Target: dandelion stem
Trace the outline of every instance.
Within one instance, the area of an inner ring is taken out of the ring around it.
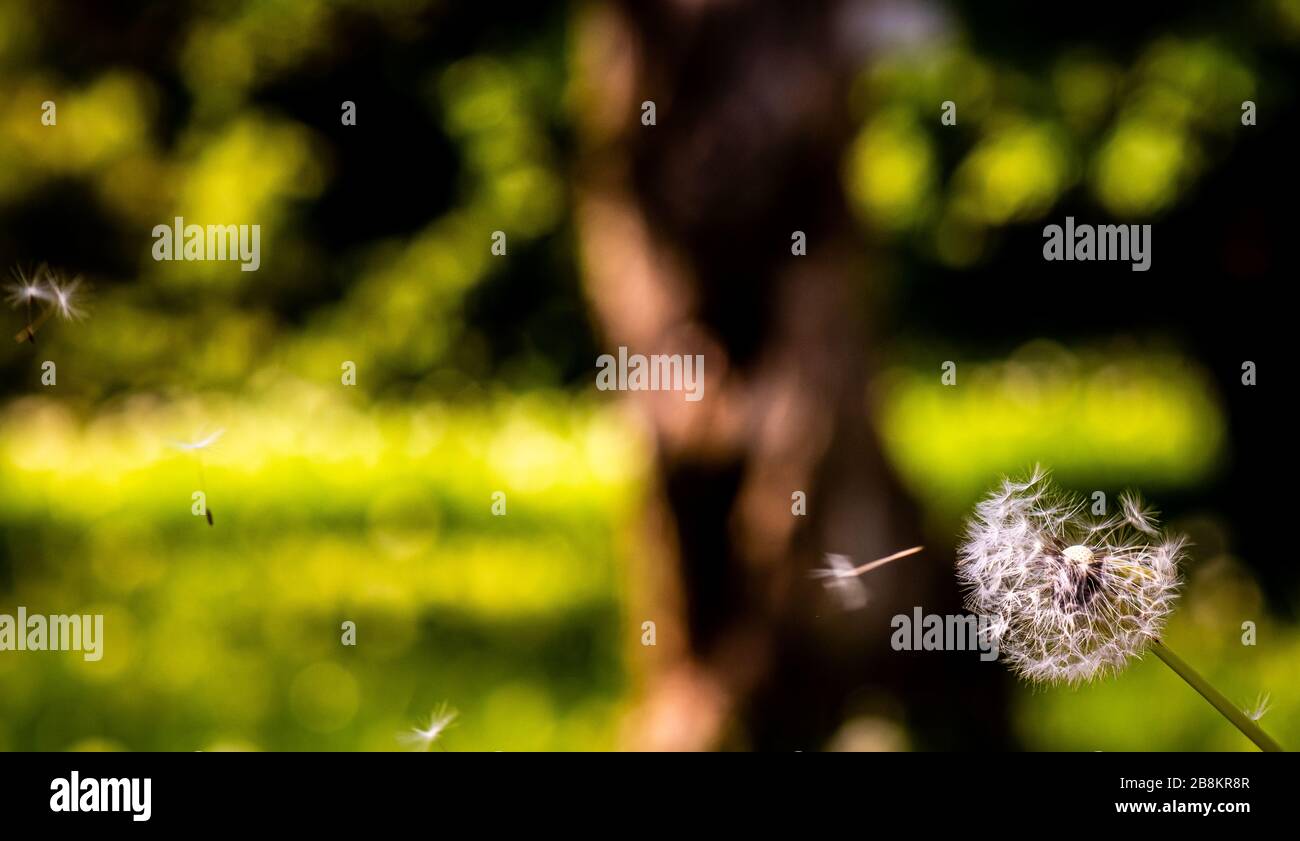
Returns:
[[[34,322],[31,322],[16,334],[14,338],[15,342],[20,343],[27,341],[34,341],[34,337],[37,331],[54,313],[54,307],[47,307]]]
[[[1203,697],[1248,738],[1264,752],[1280,752],[1285,750],[1278,743],[1265,733],[1262,729],[1186,663],[1160,641],[1155,641],[1150,645],[1151,650],[1168,666]]]
[[[199,490],[204,494],[204,511],[207,522],[210,527],[214,526],[214,521],[213,514],[207,503],[206,478],[203,460],[201,452],[197,452],[196,456],[199,478]]]

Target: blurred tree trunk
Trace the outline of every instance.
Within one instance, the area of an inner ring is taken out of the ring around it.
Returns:
[[[628,725],[628,747],[658,749],[733,747],[819,749],[850,712],[891,720],[908,659],[889,650],[889,617],[923,603],[938,576],[951,581],[949,549],[910,558],[869,574],[867,607],[846,614],[810,574],[827,551],[849,555],[859,564],[920,543],[915,511],[885,462],[866,406],[872,348],[873,276],[841,194],[840,162],[849,134],[846,87],[863,58],[839,43],[839,3],[649,2],[627,1],[587,8],[578,23],[576,94],[581,118],[578,226],[587,293],[607,352],[703,354],[704,398],[691,403],[679,392],[638,392],[627,395],[653,438],[656,478],[632,621],[656,621],[657,645],[635,651],[644,664],[644,701]],[[903,746],[887,727],[865,730],[867,747]],[[791,254],[796,230],[807,236],[807,256]],[[807,496],[807,516],[791,513],[796,491]],[[860,694],[853,710],[845,699],[865,684],[879,693]],[[642,124],[646,101],[655,103],[655,125]]]

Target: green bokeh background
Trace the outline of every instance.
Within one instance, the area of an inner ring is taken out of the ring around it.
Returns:
[[[609,749],[618,746],[620,717],[634,696],[639,618],[628,615],[627,575],[650,470],[648,441],[629,413],[591,388],[595,346],[581,294],[570,216],[576,110],[590,106],[570,80],[581,5],[499,10],[435,1],[162,3],[144,12],[108,11],[95,4],[2,0],[0,17],[0,260],[27,268],[46,259],[94,284],[86,321],[47,325],[35,346],[0,343],[0,612],[104,613],[105,657],[89,664],[73,653],[0,653],[0,749],[388,750],[442,702],[460,713],[439,744],[449,750]],[[910,273],[996,266],[1007,233],[1077,202],[1126,218],[1151,219],[1196,204],[1196,185],[1233,161],[1239,101],[1278,102],[1264,67],[1300,43],[1300,3],[1255,3],[1234,33],[1190,20],[1122,50],[1085,42],[1038,61],[1013,61],[978,38],[979,11],[956,6],[945,38],[865,64],[850,103],[861,130],[843,158],[845,190],[903,298]],[[1233,538],[1244,527],[1197,498],[1234,464],[1233,435],[1221,385],[1176,329],[1120,329],[1062,338],[1033,325],[978,342],[945,339],[900,319],[869,396],[890,457],[936,533],[956,535],[963,514],[1000,473],[1042,460],[1069,486],[1114,494],[1128,485],[1176,502],[1172,524],[1195,540],[1184,599],[1169,628],[1169,643],[1245,706],[1271,692],[1266,726],[1283,744],[1300,745],[1300,636],[1293,592],[1267,592]],[[1014,690],[1016,734],[1026,748],[1091,750],[1246,749],[1250,745],[1161,665],[1148,659],[1115,678],[1082,689]],[[261,223],[263,266],[246,274],[230,263],[154,263],[149,229],[180,215],[191,221]],[[960,102],[960,128],[945,135],[933,115],[940,100]],[[960,359],[961,390],[940,387],[934,360]],[[223,437],[200,456],[169,444],[219,429]],[[189,509],[200,476],[216,521],[211,529]],[[338,125],[343,99],[358,102],[358,127]],[[492,231],[509,231],[508,256],[489,255]],[[358,646],[340,646],[342,621],[358,623]],[[41,386],[43,360],[58,363],[58,386]],[[1240,644],[1244,620],[1257,622],[1259,646]],[[57,102],[58,126],[40,125],[43,101]],[[340,384],[343,362],[356,363],[357,386]],[[9,336],[25,323],[16,311],[0,321]],[[491,514],[494,492],[505,492],[508,515]]]

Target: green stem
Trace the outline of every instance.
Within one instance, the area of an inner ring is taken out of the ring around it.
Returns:
[[[1151,650],[1169,667],[1202,696],[1247,737],[1263,751],[1276,752],[1285,751],[1282,747],[1262,730],[1257,723],[1247,716],[1186,663],[1160,641],[1156,641],[1151,644]]]

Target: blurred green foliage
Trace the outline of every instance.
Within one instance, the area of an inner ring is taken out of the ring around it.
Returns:
[[[36,612],[54,605],[105,615],[105,657],[89,664],[76,654],[8,653],[0,659],[3,748],[58,749],[94,743],[139,749],[291,748],[395,750],[398,736],[444,699],[462,713],[446,745],[466,749],[587,749],[612,747],[615,712],[622,696],[619,524],[627,522],[640,463],[614,417],[556,394],[516,395],[469,409],[350,405],[338,389],[281,382],[256,403],[213,394],[182,406],[133,398],[83,421],[54,400],[31,398],[11,403],[0,420],[0,517],[11,567],[4,587],[6,612],[21,604]],[[156,435],[162,429],[187,439],[188,417],[228,418],[231,424],[211,450],[184,453]],[[191,490],[202,485],[216,520],[212,528],[188,509]],[[358,646],[340,646],[342,620],[357,622]],[[505,492],[506,516],[493,516],[489,505],[496,490]]]
[[[1108,348],[1074,353],[1052,342],[1039,341],[1024,346],[1002,361],[958,365],[955,370],[961,389],[942,385],[939,371],[898,370],[881,382],[880,422],[887,446],[914,492],[951,519],[967,511],[997,477],[1020,473],[1039,463],[1052,468],[1060,481],[1075,488],[1113,488],[1127,484],[1151,493],[1205,481],[1223,459],[1224,420],[1214,389],[1203,372],[1175,353],[1154,348],[1141,350]]]
[[[1035,77],[1015,65],[979,55],[959,38],[919,49],[895,51],[863,72],[855,93],[856,107],[865,117],[845,166],[846,189],[865,221],[892,234],[915,233],[922,251],[945,265],[963,268],[989,256],[991,234],[1007,224],[1042,218],[1080,182],[1100,208],[1123,219],[1149,217],[1174,205],[1211,161],[1223,156],[1240,121],[1240,103],[1258,96],[1259,86],[1249,65],[1216,38],[1168,36],[1151,44],[1127,66],[1093,51],[1070,51],[1055,59],[1048,75]],[[958,103],[955,125],[941,125],[939,103]]]
[[[46,237],[107,266],[85,324],[50,324],[36,348],[0,341],[0,366],[9,376],[0,405],[0,611],[105,613],[105,659],[85,664],[77,654],[0,654],[0,749],[389,749],[443,701],[461,713],[440,744],[451,750],[614,748],[639,622],[625,616],[624,570],[648,473],[646,447],[633,423],[591,394],[569,224],[565,7],[535,12],[520,41],[496,38],[491,7],[469,11],[416,0],[178,4],[170,43],[156,55],[81,65],[64,57],[54,33],[67,30],[38,0],[0,2],[0,209],[22,223],[52,200],[77,211]],[[1171,209],[1229,148],[1239,100],[1265,92],[1248,57],[1210,35],[1168,35],[1126,61],[1090,49],[1063,54],[1042,77],[982,54],[961,38],[886,57],[863,72],[850,103],[862,125],[843,163],[853,208],[890,243],[960,268],[991,258],[998,229],[1043,217],[1076,188],[1111,213],[1146,217]],[[1044,461],[1070,487],[1179,492],[1206,480],[1230,457],[1220,396],[1177,345],[1060,347],[1031,335],[1014,355],[960,365],[961,390],[946,390],[928,356],[906,354],[871,393],[890,456],[938,531],[955,536],[963,511],[1001,474]],[[1300,631],[1271,617],[1211,512],[1186,526],[1198,541],[1186,602],[1175,616],[1169,642],[1243,704],[1273,689],[1269,726],[1284,743],[1300,744],[1300,702],[1285,696],[1300,676]],[[1019,733],[1029,747],[1076,749],[1244,749],[1242,740],[1163,667],[1146,662],[1098,686],[1017,695]],[[380,158],[409,130],[427,157],[362,196],[338,189],[349,153],[336,108],[349,94],[327,74],[352,71],[349,33],[376,30],[396,62],[386,83],[411,94],[384,123],[363,99],[357,129],[395,133],[365,153]],[[260,223],[265,260],[256,274],[223,263],[153,263],[148,230],[179,215],[198,223]],[[333,196],[356,221],[401,219],[373,236],[339,243],[311,212]],[[289,83],[325,87],[312,120],[269,93]],[[74,260],[9,238],[3,258],[16,262]],[[1280,38],[1300,34],[1300,3],[1270,3]],[[483,318],[501,284],[536,308]],[[188,454],[168,444],[225,428],[213,450]],[[1266,646],[1240,647],[1240,616],[1257,616]],[[211,528],[189,508],[200,482],[216,519]],[[937,123],[937,102],[960,102],[954,135]],[[492,230],[509,231],[509,257],[494,261],[487,251]],[[58,390],[39,386],[44,358],[58,360]],[[58,102],[58,129],[39,124],[42,101]],[[341,621],[357,622],[359,646],[340,646]],[[358,386],[340,385],[341,362],[357,363]],[[506,492],[508,516],[491,515],[492,492]],[[442,190],[426,183],[427,170],[450,173]]]
[[[451,750],[611,748],[625,689],[620,553],[642,467],[640,452],[610,410],[557,389],[563,372],[526,333],[503,363],[492,331],[520,325],[474,322],[471,297],[510,269],[488,255],[491,231],[508,230],[511,257],[558,231],[567,201],[552,136],[562,94],[562,9],[546,13],[522,46],[472,52],[444,43],[430,55],[431,26],[461,25],[430,2],[239,2],[179,9],[168,54],[105,62],[84,73],[57,46],[63,22],[32,1],[0,7],[0,207],[27,209],[73,190],[90,204],[63,218],[68,248],[36,256],[24,241],[6,258],[77,264],[80,225],[110,231],[80,256],[126,267],[119,277],[95,275],[91,316],[84,324],[49,324],[35,346],[0,346],[0,364],[15,373],[0,424],[0,610],[105,613],[105,657],[89,664],[73,653],[0,655],[0,749],[398,749],[405,733],[443,702],[461,713],[442,741]],[[158,263],[149,259],[149,230],[178,216],[200,223],[259,223],[266,260],[255,274],[226,263]],[[413,73],[400,81],[410,100],[386,101],[376,83],[340,80],[308,121],[266,90],[350,61],[365,29]],[[311,208],[333,197],[356,222],[405,212],[416,222],[374,237],[330,242]],[[366,193],[338,185],[362,159],[365,181],[392,177],[380,164],[407,131],[420,131],[430,157],[409,161],[409,183],[377,183]],[[551,306],[538,318],[578,350],[583,341]],[[223,427],[217,446],[194,454],[170,445]],[[359,127],[339,126],[340,100],[359,99]],[[40,359],[58,361],[57,389],[39,388]],[[216,522],[191,514],[191,493],[202,486]],[[58,104],[56,128],[32,119],[46,99]],[[427,169],[451,171],[444,189],[424,189]],[[358,646],[341,646],[343,620],[357,622]],[[358,386],[340,384],[344,361],[356,364]],[[358,154],[345,131],[379,139]],[[490,512],[497,491],[505,493],[506,517]]]

